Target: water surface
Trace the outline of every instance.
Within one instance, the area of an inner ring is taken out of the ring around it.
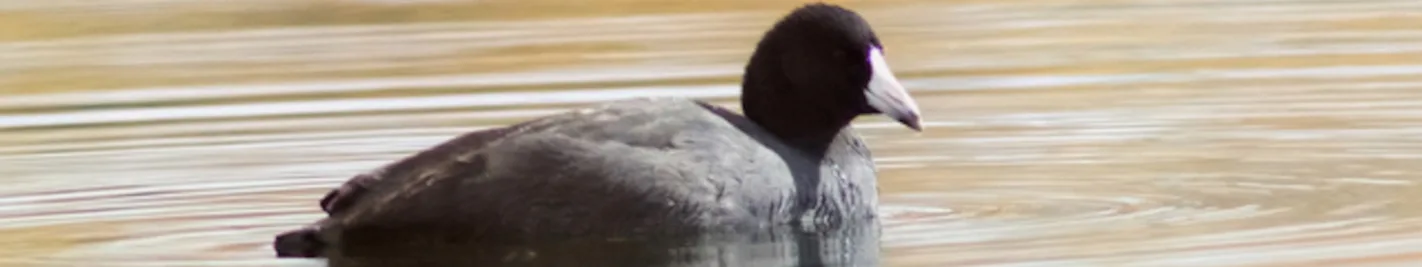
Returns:
[[[1422,2],[1406,0],[1338,1],[1115,0],[949,1],[839,1],[867,16],[887,46],[887,58],[925,110],[925,133],[914,133],[884,119],[867,117],[857,123],[882,167],[881,196],[886,214],[878,261],[893,266],[1409,266],[1422,264],[1422,98],[1422,11]],[[734,107],[740,70],[759,34],[796,1],[725,1],[693,4],[667,0],[523,1],[355,0],[168,0],[50,1],[0,0],[0,183],[0,266],[322,266],[324,262],[272,258],[271,235],[322,217],[315,201],[344,179],[460,134],[613,99],[646,96],[694,96]]]

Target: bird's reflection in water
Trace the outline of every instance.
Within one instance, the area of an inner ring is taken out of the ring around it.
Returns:
[[[879,223],[873,222],[815,230],[781,228],[752,231],[629,239],[565,241],[532,245],[510,246],[474,245],[449,239],[436,242],[363,242],[359,245],[343,245],[328,252],[328,262],[331,267],[455,266],[879,266]],[[412,240],[405,236],[400,240]]]

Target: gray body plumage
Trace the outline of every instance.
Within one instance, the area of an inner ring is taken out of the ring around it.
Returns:
[[[874,171],[868,151],[846,127],[825,150],[790,147],[737,114],[697,101],[672,98],[627,100],[542,118],[513,126],[470,133],[403,160],[355,178],[332,194],[328,218],[315,226],[328,230],[325,239],[337,239],[340,231],[419,229],[453,232],[485,242],[521,242],[534,239],[579,236],[635,235],[640,233],[695,232],[744,227],[762,227],[788,223],[823,224],[874,217],[876,194]]]

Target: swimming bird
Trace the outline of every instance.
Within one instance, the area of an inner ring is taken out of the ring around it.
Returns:
[[[666,233],[695,233],[724,229],[827,225],[875,219],[878,199],[875,168],[869,150],[849,125],[860,115],[884,115],[916,131],[921,131],[920,109],[892,72],[884,57],[884,46],[864,18],[847,8],[816,2],[796,8],[766,31],[750,56],[742,77],[740,102],[743,115],[701,100],[678,98],[633,98],[543,117],[505,127],[467,133],[393,163],[354,177],[324,196],[319,203],[328,216],[305,227],[277,235],[273,245],[280,257],[321,257],[326,249],[347,242],[398,242],[418,231],[445,238],[490,243],[513,243],[585,237],[620,237]]]

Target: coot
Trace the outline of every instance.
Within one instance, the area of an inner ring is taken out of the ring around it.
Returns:
[[[877,191],[875,168],[868,150],[848,125],[862,114],[881,114],[920,131],[919,109],[886,65],[881,42],[866,21],[854,12],[838,6],[816,3],[796,8],[765,33],[752,55],[743,75],[741,104],[744,116],[701,101],[676,98],[643,98],[623,100],[528,121],[511,126],[468,133],[394,163],[350,179],[319,201],[329,216],[303,228],[278,235],[274,245],[279,257],[319,257],[334,245],[357,242],[399,242],[417,232],[432,233],[440,238],[489,243],[514,243],[578,237],[621,237],[662,233],[690,233],[746,227],[814,226],[874,219],[876,213]]]

